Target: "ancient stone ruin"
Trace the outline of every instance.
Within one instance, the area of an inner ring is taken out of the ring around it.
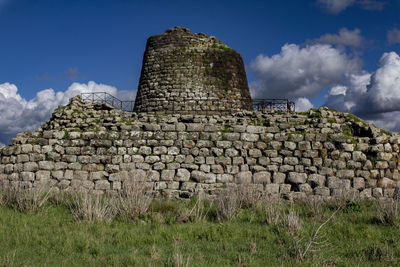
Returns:
[[[175,27],[162,34],[150,37],[147,42],[134,110],[136,112],[167,111],[174,111],[178,112],[184,110],[207,111],[228,111],[246,109],[251,109],[252,104],[242,57],[238,53],[214,37],[203,34],[193,34],[187,28]]]
[[[399,154],[400,136],[384,131],[350,114],[342,113],[323,107],[303,113],[293,113],[270,110],[248,110],[246,99],[250,99],[240,57],[234,52],[226,48],[219,48],[219,41],[213,49],[212,39],[203,35],[194,35],[184,29],[178,28],[156,37],[150,38],[144,61],[139,93],[135,110],[152,112],[125,112],[111,107],[106,104],[82,100],[79,96],[72,98],[68,105],[57,108],[48,122],[35,132],[19,133],[12,141],[12,145],[0,149],[0,187],[33,188],[45,186],[57,191],[80,190],[98,194],[118,192],[127,183],[133,180],[143,181],[155,195],[172,198],[188,198],[200,193],[211,196],[228,187],[244,186],[274,196],[280,196],[290,199],[314,198],[327,199],[346,196],[369,198],[391,198],[397,195],[400,182],[399,168],[400,160]],[[198,97],[220,97],[221,101],[230,97],[241,109],[228,114],[206,114],[173,112],[169,114],[154,111],[170,108],[169,103],[193,96]],[[236,55],[237,65],[233,64],[228,88],[224,87],[210,69],[208,76],[203,63],[190,68],[188,61],[172,62],[192,49],[198,59],[210,53],[210,64],[218,62],[212,56]],[[187,46],[182,52],[162,39],[173,41],[177,38],[189,38]],[[183,65],[187,67],[190,75],[182,70]],[[161,57],[160,63],[149,63]],[[169,52],[172,61],[166,64]],[[153,64],[158,66],[154,68],[167,68],[154,71]],[[190,77],[196,73],[191,84]],[[167,73],[165,77],[158,77],[163,73]],[[210,81],[210,87],[203,86]]]

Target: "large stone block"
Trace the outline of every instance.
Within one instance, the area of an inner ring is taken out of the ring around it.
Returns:
[[[205,173],[201,171],[200,171],[195,170],[191,172],[191,178],[195,181],[199,183],[215,183],[216,181],[216,174],[210,173]]]
[[[271,183],[271,174],[269,172],[265,171],[260,171],[262,172],[258,172],[254,174],[253,175],[253,179],[255,184],[267,184]]]
[[[235,179],[236,183],[241,184],[248,184],[252,183],[252,173],[249,171],[243,171],[236,174],[236,175]]]
[[[290,172],[288,175],[288,182],[296,184],[304,184],[306,182],[307,178],[307,174],[305,173]]]

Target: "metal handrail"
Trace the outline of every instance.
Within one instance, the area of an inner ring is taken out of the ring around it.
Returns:
[[[88,101],[105,103],[115,108],[120,110],[132,112],[134,105],[134,101],[123,101],[106,92],[95,92],[91,93],[81,93],[81,99],[84,101],[88,100]]]
[[[237,103],[233,102],[228,99],[210,98],[188,98],[178,101],[169,101],[161,99],[155,99],[153,100],[161,104],[154,106],[153,111],[151,107],[146,107],[146,111],[166,113],[197,113],[203,112],[207,114],[210,113],[229,113],[237,111],[250,109],[257,110],[278,110],[288,112],[295,112],[295,103],[286,99],[253,99],[252,101]],[[117,109],[130,112],[134,111],[134,105],[135,101],[122,101],[108,93],[104,92],[94,92],[92,93],[81,93],[81,99],[96,102],[106,103]],[[165,107],[164,109],[160,109],[160,105]]]

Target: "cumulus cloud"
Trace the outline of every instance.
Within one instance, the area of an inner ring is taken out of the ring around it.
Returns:
[[[318,0],[318,3],[329,13],[333,14],[337,14],[344,10],[348,7],[352,5],[357,1],[353,0]]]
[[[358,29],[350,30],[346,28],[341,28],[338,34],[325,34],[321,36],[321,37],[311,41],[312,43],[329,44],[341,46],[348,46],[356,48],[362,46],[364,42],[364,38],[361,35],[361,31]]]
[[[309,101],[309,99],[302,97],[303,98],[298,98],[295,102],[295,106],[296,112],[301,112],[306,111],[312,108],[313,108],[313,104]]]
[[[330,91],[327,97],[326,105],[344,111],[350,112],[358,115],[365,119],[370,120],[378,126],[391,130],[400,131],[400,120],[398,119],[400,114],[400,56],[394,51],[389,53],[384,53],[381,58],[379,64],[379,68],[373,73],[364,72],[351,75],[347,85],[339,87],[333,87]]]
[[[385,7],[385,3],[384,1],[374,0],[324,0],[318,0],[317,3],[327,12],[334,15],[338,14],[349,7],[353,5],[356,5],[364,9],[369,10],[381,10]]]
[[[86,84],[74,83],[64,92],[56,92],[52,89],[46,89],[38,92],[34,98],[30,100],[26,100],[22,96],[18,94],[18,89],[16,85],[8,83],[0,84],[0,143],[9,143],[10,138],[14,136],[17,132],[26,131],[32,131],[39,127],[44,122],[49,119],[54,109],[61,105],[67,104],[70,98],[81,93],[100,92],[105,92],[118,97],[123,97],[121,100],[128,100],[124,97],[131,97],[136,93],[128,91],[119,91],[115,87],[90,81]]]
[[[395,52],[385,53],[381,56],[377,70],[371,73],[361,69],[360,62],[357,58],[352,57],[347,49],[341,49],[332,45],[339,44],[356,47],[363,42],[358,29],[351,31],[343,29],[336,35],[323,35],[316,43],[303,46],[292,44],[285,44],[279,53],[271,56],[260,55],[250,64],[249,69],[253,71],[256,80],[249,84],[253,98],[287,98],[295,101],[297,111],[303,111],[313,107],[310,99],[328,88],[325,105],[343,112],[349,112],[357,115],[364,119],[372,122],[378,126],[393,131],[400,131],[400,91],[400,56]],[[360,36],[360,39],[344,38],[349,31],[351,36]],[[317,42],[326,42],[323,44]]]
[[[254,73],[257,80],[250,84],[251,91],[254,98],[284,98],[295,99],[303,97],[312,97],[319,93],[321,89],[327,87],[342,83],[344,77],[356,71],[360,68],[358,61],[349,57],[346,53],[326,44],[316,44],[303,47],[293,44],[285,44],[278,55],[268,56],[260,55],[250,64],[250,68]]]
[[[395,44],[400,43],[400,30],[396,28],[392,28],[394,29],[388,31],[387,35],[387,39],[389,44]]]

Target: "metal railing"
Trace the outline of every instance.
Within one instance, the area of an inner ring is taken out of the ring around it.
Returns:
[[[266,109],[271,110],[280,110],[284,111],[293,112],[295,111],[295,103],[292,101],[287,100],[289,99],[253,99],[252,102],[254,111],[255,110],[262,110]]]
[[[120,110],[132,112],[133,111],[134,103],[136,101],[122,101],[110,94],[105,92],[96,92],[92,93],[81,93],[81,98],[84,102],[86,100],[88,101],[105,103],[115,108]]]
[[[229,113],[242,110],[278,110],[286,112],[295,112],[295,103],[286,99],[253,99],[250,103],[243,102],[239,103],[231,101],[227,99],[211,98],[187,98],[179,101],[170,101],[163,99],[154,99],[150,106],[137,106],[135,111],[142,112],[140,111],[169,113],[203,113],[207,114],[212,113]],[[134,111],[135,101],[122,101],[115,97],[105,92],[94,92],[92,93],[81,93],[81,99],[96,102],[100,102],[105,103],[117,109],[130,112]]]

